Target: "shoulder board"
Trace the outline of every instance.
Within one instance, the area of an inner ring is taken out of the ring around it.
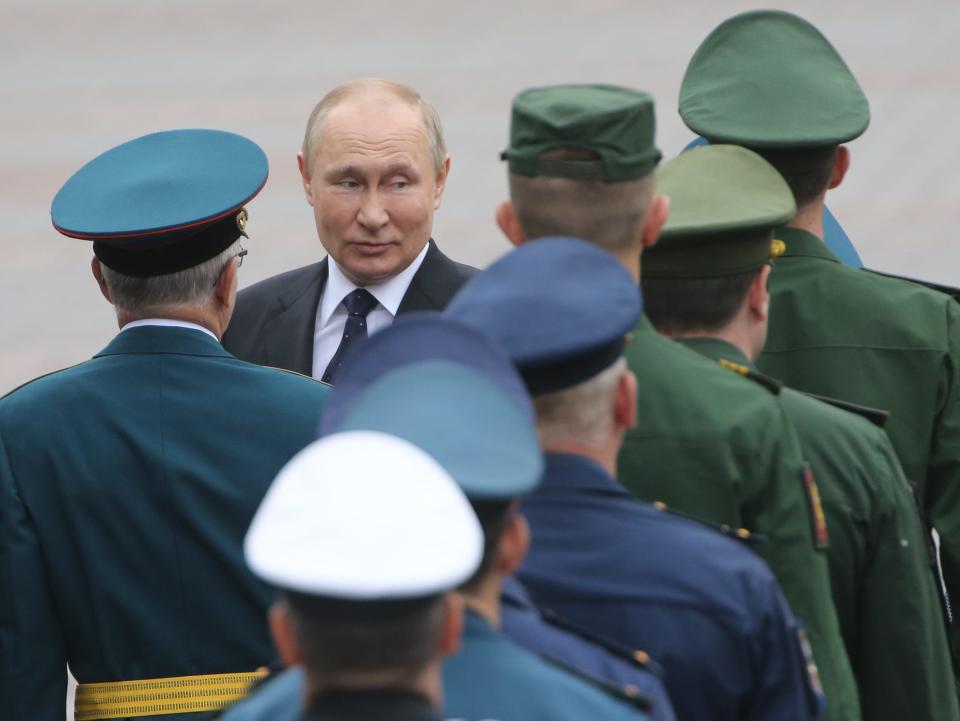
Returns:
[[[719,524],[670,508],[664,502],[656,501],[651,504],[656,510],[674,515],[685,520],[693,522],[752,547],[765,543],[767,539],[766,535],[753,532],[743,527],[734,527],[727,524]]]
[[[75,364],[70,366],[46,373],[30,380],[12,389],[0,397],[1,400],[7,397],[37,381],[50,376],[63,372],[80,364]]]
[[[955,301],[960,302],[960,288],[925,280],[912,278],[865,268],[863,269],[869,272],[878,275],[908,282],[914,283],[945,294],[951,296]]]
[[[658,676],[662,676],[662,669],[644,650],[632,650],[625,645],[604,636],[582,628],[548,608],[538,609],[544,621],[584,640],[595,646],[599,647],[627,663],[643,669]]]
[[[723,367],[733,371],[757,383],[766,388],[773,394],[778,395],[781,391],[783,384],[779,381],[771,377],[754,370],[746,365],[732,362],[725,359],[718,359],[718,363]]]
[[[299,372],[284,368],[273,366],[261,366],[263,367],[282,372],[310,380],[318,384],[333,388],[332,384],[326,382],[305,374]]]
[[[880,428],[884,428],[891,412],[886,410],[862,405],[839,399],[807,392],[802,392],[804,395],[840,409],[847,411],[865,418],[875,425]]]
[[[542,653],[538,656],[545,661],[605,692],[613,698],[629,705],[645,713],[651,712],[653,706],[652,699],[635,686],[614,684],[585,672],[563,660],[549,654]]]

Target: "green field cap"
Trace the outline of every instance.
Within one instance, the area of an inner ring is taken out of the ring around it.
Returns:
[[[783,11],[763,10],[740,14],[722,23],[702,43],[689,63],[680,90],[679,113],[690,129],[715,143],[732,143],[759,148],[795,148],[836,145],[857,137],[865,131],[870,119],[868,102],[852,73],[829,41],[812,25],[804,19]]]
[[[720,277],[758,269],[785,250],[784,242],[774,239],[774,229],[790,220],[797,211],[790,187],[772,166],[753,151],[734,145],[712,145],[697,148],[684,153],[663,166],[656,174],[656,193],[671,198],[670,212],[657,244],[643,253],[642,272],[644,277],[676,278]]]
[[[507,160],[510,173],[529,177],[544,176],[562,177],[580,180],[626,181],[644,177],[654,169],[662,156],[655,146],[654,102],[650,94],[627,88],[608,85],[557,85],[524,90],[513,101],[509,148],[501,153],[501,159]],[[544,158],[543,154],[558,148],[579,149],[594,154],[596,159],[573,160]]]

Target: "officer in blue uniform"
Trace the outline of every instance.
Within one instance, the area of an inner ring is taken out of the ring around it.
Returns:
[[[817,719],[819,702],[798,628],[768,567],[740,541],[632,498],[615,480],[616,457],[624,434],[636,419],[636,378],[626,369],[623,353],[626,337],[642,310],[636,282],[613,257],[591,245],[571,238],[543,238],[515,249],[467,284],[445,313],[471,323],[503,343],[534,397],[539,435],[548,459],[542,484],[521,506],[531,525],[532,548],[519,576],[538,605],[558,612],[589,629],[650,653],[664,667],[668,689],[680,719]],[[745,530],[732,533],[753,541]]]
[[[356,720],[361,721],[439,721],[442,692],[440,666],[443,658],[458,648],[463,622],[463,602],[453,589],[476,572],[483,553],[483,533],[466,498],[448,473],[428,454],[407,441],[377,432],[338,433],[311,444],[284,466],[257,511],[244,544],[246,560],[257,575],[280,591],[270,614],[271,631],[283,660],[305,667],[303,692],[294,699],[302,721]]]
[[[32,381],[0,400],[0,675],[0,715],[7,721],[61,721],[65,715],[67,663],[78,681],[76,720],[126,718],[134,707],[147,716],[176,707],[178,721],[192,718],[244,693],[258,668],[275,660],[264,618],[272,594],[246,569],[241,552],[242,535],[271,479],[292,454],[311,441],[328,388],[310,379],[241,362],[218,343],[233,310],[248,204],[267,180],[267,157],[253,142],[233,134],[208,129],[154,133],[109,150],[79,170],[57,194],[51,211],[55,227],[66,235],[93,241],[93,272],[104,296],[114,304],[121,332],[91,360]],[[183,686],[192,688],[191,700],[183,702]],[[141,701],[145,685],[151,687],[150,701]],[[218,673],[216,685],[202,676]]]
[[[323,415],[322,432],[365,430],[390,433],[416,444],[437,459],[457,480],[473,503],[487,533],[485,557],[479,573],[461,588],[468,607],[464,648],[444,665],[445,712],[448,717],[470,719],[581,718],[645,718],[635,707],[661,706],[658,718],[675,718],[658,681],[650,672],[634,673],[640,680],[626,688],[574,676],[567,669],[576,663],[565,657],[554,663],[519,647],[497,630],[502,616],[499,588],[505,575],[518,565],[527,544],[527,527],[515,511],[517,496],[530,490],[541,477],[543,462],[534,431],[532,406],[523,384],[503,350],[475,330],[459,322],[434,315],[404,318],[369,339],[351,358]],[[300,685],[289,670],[223,716],[228,720],[285,718]],[[576,652],[593,660],[603,651],[571,636]],[[651,699],[643,691],[652,688]]]

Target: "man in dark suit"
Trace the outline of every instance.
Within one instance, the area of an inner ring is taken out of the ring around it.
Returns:
[[[224,338],[224,347],[242,359],[292,370],[333,383],[348,345],[390,324],[397,313],[442,309],[476,270],[448,259],[430,238],[434,211],[439,208],[450,165],[437,112],[409,87],[379,79],[359,79],[337,86],[320,101],[309,118],[298,162],[308,203],[313,207],[318,236],[329,256],[320,262],[270,278],[240,292],[231,326]]]
[[[52,208],[53,223],[63,234],[94,241],[93,273],[103,294],[115,307],[120,333],[91,360],[35,380],[0,399],[0,689],[0,715],[7,721],[64,721],[67,663],[77,680],[76,721],[174,713],[176,721],[188,721],[243,695],[259,669],[275,659],[264,618],[273,593],[247,569],[242,556],[242,537],[268,485],[282,465],[311,440],[329,388],[314,380],[244,362],[228,354],[218,342],[233,310],[247,213],[243,206],[264,186],[267,158],[252,141],[218,130],[184,130],[150,134],[108,151],[77,172],[57,195]]]

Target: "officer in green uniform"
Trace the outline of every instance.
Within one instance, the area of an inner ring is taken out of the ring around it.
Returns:
[[[246,138],[215,130],[181,130],[149,134],[111,149],[79,170],[56,195],[52,219],[61,233],[93,240],[93,271],[101,290],[116,310],[120,333],[91,360],[32,381],[0,399],[0,715],[7,721],[62,721],[65,715],[67,664],[78,681],[76,721],[160,715],[187,721],[242,696],[260,668],[276,660],[264,619],[272,592],[246,569],[241,552],[243,533],[273,475],[292,455],[310,441],[329,388],[311,379],[242,362],[225,351],[219,341],[233,311],[248,202],[267,180],[267,159],[262,150]]]
[[[864,720],[922,719],[960,719],[949,663],[949,655],[935,580],[929,569],[926,544],[910,491],[888,437],[867,419],[783,387],[779,397],[799,435],[806,459],[810,462],[822,499],[826,526],[817,533],[827,542],[832,588],[846,647],[858,681]],[[764,344],[770,300],[766,289],[770,259],[782,250],[782,241],[774,240],[773,229],[792,217],[796,209],[790,189],[776,170],[756,154],[739,146],[715,145],[692,150],[665,165],[657,174],[657,191],[671,197],[671,213],[657,245],[644,256],[643,282],[646,312],[659,331],[733,371],[755,375],[753,364]]]
[[[640,411],[636,426],[627,433],[618,463],[618,480],[643,500],[657,501],[712,522],[764,534],[768,540],[759,550],[774,571],[795,614],[805,624],[827,697],[827,718],[834,721],[858,718],[859,708],[855,683],[842,641],[830,590],[826,558],[813,535],[813,518],[805,489],[806,471],[796,434],[771,388],[730,372],[658,334],[643,316],[626,350],[628,365],[639,378],[637,404]],[[514,244],[549,235],[571,235],[583,238],[613,254],[639,282],[642,249],[653,245],[668,211],[668,199],[654,194],[652,172],[659,157],[654,145],[653,101],[646,93],[610,86],[558,86],[526,90],[514,100],[509,148],[503,154],[509,165],[510,200],[501,204],[496,214],[500,227]]]
[[[851,159],[844,143],[861,135],[869,121],[869,109],[861,88],[835,49],[819,31],[803,19],[780,11],[758,11],[735,16],[714,29],[695,53],[686,72],[680,94],[680,114],[690,128],[711,141],[752,147],[782,173],[793,191],[799,211],[776,235],[786,243],[786,253],[775,266],[770,283],[772,308],[766,345],[757,366],[796,388],[890,411],[886,429],[927,518],[939,533],[941,558],[947,590],[960,592],[960,306],[949,297],[915,284],[844,266],[823,243],[822,212],[826,191],[841,184]],[[957,625],[951,627],[955,669],[960,649]]]

